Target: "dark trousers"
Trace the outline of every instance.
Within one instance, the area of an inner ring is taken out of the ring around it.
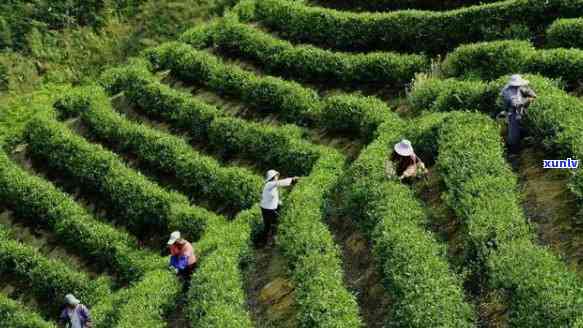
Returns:
[[[522,119],[519,113],[522,111],[518,108],[513,108],[510,113],[508,117],[508,133],[507,140],[508,148],[510,153],[518,153],[520,149],[521,137],[521,127]]]
[[[191,265],[186,267],[186,268],[178,270],[177,275],[178,276],[182,279],[183,285],[183,292],[186,292],[190,288],[192,275],[197,266],[197,262],[196,262]]]
[[[279,207],[273,210],[261,208],[263,220],[264,227],[257,241],[261,244],[266,244],[271,236],[275,233],[277,223],[279,216]]]

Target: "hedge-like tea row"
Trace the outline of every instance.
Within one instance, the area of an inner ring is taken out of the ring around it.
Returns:
[[[562,48],[583,48],[583,18],[575,18],[573,19],[559,19],[557,20],[547,28],[545,38],[547,47]]]
[[[361,327],[362,323],[355,297],[346,288],[343,284],[343,273],[339,251],[330,232],[322,221],[329,192],[334,188],[343,169],[345,159],[338,152],[330,151],[322,155],[314,167],[309,177],[302,178],[287,199],[278,228],[277,245],[287,260],[290,270],[290,276],[295,286],[295,298],[298,308],[298,319],[300,327]]]
[[[29,286],[28,287],[35,296],[51,305],[51,313],[58,310],[58,305],[54,300],[62,300],[66,294],[72,293],[88,304],[93,304],[110,293],[109,280],[105,278],[94,279],[63,262],[53,259],[48,259],[37,249],[11,239],[9,232],[0,227],[0,264],[0,275],[11,275]]]
[[[363,151],[348,171],[343,181],[344,211],[356,220],[372,241],[374,254],[378,262],[388,293],[394,297],[395,302],[391,307],[388,325],[394,327],[473,327],[476,322],[472,307],[465,301],[461,279],[452,272],[445,257],[445,250],[424,227],[426,217],[422,207],[410,190],[399,182],[385,177],[384,162],[391,150],[393,144],[403,136],[402,123],[399,119],[385,122],[379,129],[380,136]]]
[[[429,66],[429,60],[425,56],[380,52],[376,53],[356,54],[334,52],[304,45],[295,46],[289,42],[274,37],[250,25],[240,23],[235,15],[227,15],[212,28],[211,37],[212,43],[223,51],[249,58],[259,63],[270,72],[301,80],[339,83],[369,83],[373,82],[387,84],[400,85],[410,82],[416,72],[425,71]],[[199,45],[204,37],[198,34],[202,32],[208,34],[198,27],[193,30],[186,32],[182,39],[194,46]]]
[[[276,167],[290,175],[304,175],[309,173],[319,155],[318,149],[302,138],[302,131],[293,125],[273,126],[250,122],[238,118],[225,116],[217,109],[198,100],[187,93],[175,90],[160,82],[142,65],[133,65],[125,67],[112,69],[105,72],[102,78],[102,82],[111,95],[123,91],[130,100],[139,106],[141,111],[154,118],[159,118],[170,123],[173,127],[188,131],[191,137],[209,144],[213,150],[221,153],[226,156],[240,156],[252,161],[265,170]]]
[[[157,270],[148,272],[141,281],[129,288],[122,291],[122,295],[118,298],[125,302],[115,307],[117,323],[113,327],[120,328],[132,328],[136,327],[163,328],[167,327],[166,315],[176,310],[176,302],[182,287],[175,275],[167,270]]]
[[[168,174],[175,176],[182,188],[199,197],[213,201],[217,204],[226,204],[237,212],[243,209],[249,208],[258,201],[264,179],[254,174],[247,169],[234,167],[222,167],[215,159],[197,152],[183,139],[128,120],[113,109],[108,97],[101,88],[95,87],[74,90],[60,99],[56,107],[65,112],[80,114],[82,121],[94,137],[105,141],[118,151],[132,153],[142,162],[149,166]]]
[[[582,80],[583,70],[583,50],[562,48],[556,49],[537,50],[529,41],[513,41],[502,41],[486,42],[460,46],[448,55],[443,65],[445,75],[451,77],[471,76],[489,80],[497,79],[501,76],[513,73],[528,73],[539,74],[551,78],[559,78],[571,85],[573,85]]]
[[[249,106],[261,110],[277,111],[281,114],[283,119],[293,123],[324,127],[331,130],[344,130],[359,134],[366,139],[371,137],[371,130],[362,130],[362,126],[375,126],[394,113],[385,105],[380,102],[370,102],[370,98],[363,98],[355,96],[344,96],[321,99],[314,90],[305,88],[297,83],[270,76],[259,76],[254,73],[242,69],[235,65],[226,64],[216,57],[206,52],[197,50],[190,46],[183,43],[171,42],[145,51],[145,55],[157,69],[169,69],[178,77],[185,80],[203,84],[214,92],[234,97]],[[326,110],[332,104],[350,108],[351,112],[340,116],[333,115]],[[343,102],[344,100],[357,98],[358,101]],[[357,103],[368,104],[365,106],[353,106]]]
[[[0,293],[0,322],[6,327],[31,328],[57,328],[54,324],[43,320],[38,314],[26,308],[22,305]]]
[[[25,131],[25,137],[29,144],[32,155],[45,161],[49,167],[64,174],[89,190],[99,194],[107,205],[108,209],[120,217],[118,221],[140,236],[143,232],[163,234],[173,230],[180,230],[194,240],[198,239],[208,221],[224,219],[200,207],[191,206],[187,198],[183,195],[165,190],[138,172],[127,167],[117,155],[106,150],[99,145],[89,143],[83,138],[75,134],[63,124],[49,118],[39,116],[29,122]]]
[[[249,245],[252,232],[261,223],[261,215],[258,207],[253,208],[239,213],[234,221],[228,223],[224,222],[210,224],[196,247],[200,254],[200,261],[198,269],[193,277],[192,286],[188,293],[189,301],[188,317],[191,321],[191,327],[211,328],[218,327],[249,328],[254,327],[246,308],[246,296],[244,290],[244,280],[240,266],[251,250]]]
[[[530,134],[534,136],[552,153],[568,158],[583,159],[583,151],[583,101],[569,95],[557,86],[553,81],[539,76],[528,75],[524,76],[538,95],[537,99],[530,105],[524,126]],[[445,111],[477,109],[490,114],[496,114],[504,109],[499,94],[508,77],[504,77],[489,83],[470,81],[428,79],[417,81],[411,93],[411,104],[418,109],[427,109],[433,111]],[[570,189],[583,200],[583,174],[578,169],[570,184]]]
[[[438,140],[438,151],[437,166],[447,188],[446,201],[459,220],[464,223],[466,244],[465,250],[473,261],[476,256],[482,261],[490,252],[489,242],[500,244],[516,239],[524,238],[530,234],[516,195],[517,187],[517,179],[505,161],[503,145],[500,141],[499,128],[488,117],[481,114],[455,113],[448,117],[440,128]]]
[[[369,50],[373,49],[396,50],[406,52],[417,52],[442,53],[462,44],[481,41],[493,31],[500,33],[508,27],[508,22],[522,26],[526,26],[536,32],[559,17],[577,17],[583,15],[583,2],[579,0],[545,1],[535,0],[511,0],[443,12],[431,12],[410,10],[387,13],[353,13],[309,6],[303,1],[277,0],[261,0],[256,3],[256,19],[270,28],[279,32],[283,37],[331,48],[347,50]]]
[[[148,253],[138,250],[138,244],[135,238],[93,218],[85,209],[80,206],[68,195],[59,190],[48,181],[28,173],[8,158],[4,152],[0,152],[0,196],[2,204],[15,211],[18,216],[26,218],[35,224],[39,224],[47,227],[71,250],[91,261],[95,261],[117,273],[121,280],[125,282],[136,280],[155,263]]]
[[[461,7],[499,1],[502,0],[317,0],[316,3],[327,7],[339,9],[353,10],[383,11],[408,9],[431,10],[449,10]]]

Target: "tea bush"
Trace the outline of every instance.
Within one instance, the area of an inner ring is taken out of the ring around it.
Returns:
[[[335,186],[338,178],[342,171],[345,159],[338,153],[334,151],[328,151],[321,156],[312,170],[310,176],[302,178],[290,195],[284,207],[278,228],[277,245],[286,259],[290,270],[290,275],[295,287],[295,300],[299,311],[298,318],[300,327],[361,327],[362,323],[355,297],[344,287],[342,269],[339,251],[330,232],[322,221],[326,208],[326,200],[329,193]]]
[[[336,0],[318,0],[317,3],[323,5],[338,8],[354,10],[383,11],[408,9],[431,10],[449,10],[465,6],[469,6],[493,2],[500,1],[503,0],[418,0]]]
[[[59,100],[57,106],[66,112],[75,112],[79,113],[83,122],[88,128],[93,136],[110,144],[118,151],[131,153],[144,163],[157,170],[175,176],[181,186],[191,194],[213,201],[217,204],[226,204],[237,211],[248,208],[258,201],[264,178],[255,175],[247,169],[234,167],[223,167],[213,158],[199,153],[181,138],[129,121],[120,114],[115,112],[103,90],[97,87],[90,87],[73,91]]]
[[[583,69],[583,50],[575,49],[566,49],[560,48],[556,49],[536,50],[531,43],[524,41],[494,41],[461,46],[448,55],[443,65],[446,76],[453,77],[470,76],[488,80],[493,80],[510,73],[528,73],[539,74],[551,78],[559,78],[570,85],[576,85],[580,82]]]
[[[0,321],[7,327],[36,328],[56,328],[55,324],[43,320],[39,315],[20,304],[10,299],[3,294],[0,293]]]
[[[558,19],[551,25],[550,25],[546,31],[546,41],[548,47],[561,48],[583,48],[583,18],[576,18],[572,19]]]
[[[33,156],[44,160],[51,169],[61,172],[87,189],[99,194],[107,205],[109,211],[124,218],[119,222],[138,235],[155,232],[161,235],[178,229],[193,240],[198,239],[208,221],[223,219],[203,208],[191,206],[185,196],[164,189],[139,173],[129,168],[115,155],[99,145],[91,144],[81,137],[77,136],[63,124],[41,115],[30,121],[25,132],[25,136]]]
[[[112,95],[123,90],[128,98],[139,106],[139,110],[154,118],[160,118],[178,129],[187,130],[193,139],[207,142],[213,150],[220,153],[224,156],[239,156],[253,161],[260,167],[265,170],[278,167],[282,173],[286,172],[291,175],[307,175],[319,156],[318,149],[303,139],[303,131],[292,125],[273,126],[251,122],[238,118],[228,116],[214,107],[206,104],[194,98],[189,94],[175,90],[157,81],[147,69],[129,66],[122,68],[109,70],[104,74],[103,83]]]
[[[363,150],[344,177],[342,182],[343,210],[356,220],[372,241],[374,254],[379,264],[386,288],[391,295],[395,295],[395,301],[390,310],[388,326],[393,327],[473,327],[475,320],[475,315],[471,306],[465,302],[461,279],[452,272],[445,257],[445,250],[424,227],[426,217],[422,207],[410,190],[392,177],[385,177],[384,162],[389,154],[388,149],[403,136],[403,121],[398,118],[385,122],[379,129],[379,137]]]
[[[494,28],[501,29],[506,28],[509,22],[526,26],[536,33],[558,17],[579,17],[583,12],[583,3],[578,0],[552,1],[524,0],[510,0],[442,12],[433,12],[410,10],[382,13],[352,13],[305,5],[305,1],[273,0],[263,0],[256,3],[256,19],[271,29],[278,31],[283,37],[302,42],[307,42],[326,47],[345,50],[394,50],[402,52],[417,52],[442,53],[462,44],[480,41]]]
[[[46,226],[72,251],[90,260],[98,263],[112,272],[116,273],[123,282],[133,281],[141,277],[146,270],[155,265],[152,256],[136,249],[138,244],[136,239],[94,218],[68,195],[59,190],[49,182],[26,172],[8,158],[4,152],[0,152],[0,196],[3,205],[15,211],[16,215],[27,219],[35,224]]]
[[[196,247],[200,250],[201,259],[196,273],[193,277],[192,286],[188,293],[189,303],[188,317],[190,318],[192,327],[253,327],[247,308],[247,300],[244,290],[244,278],[240,267],[245,265],[251,251],[250,244],[252,233],[261,222],[260,209],[256,206],[251,209],[239,213],[233,222],[211,223]]]
[[[55,313],[58,309],[58,305],[55,300],[63,300],[66,294],[71,293],[88,304],[93,304],[110,293],[109,282],[106,278],[94,279],[63,262],[53,259],[49,259],[37,249],[16,241],[12,239],[8,232],[3,229],[0,233],[0,275],[11,275],[26,284],[35,297],[50,304],[51,309],[46,313]]]
[[[392,53],[379,53],[356,54],[334,52],[310,46],[301,45],[295,46],[289,42],[274,37],[254,27],[239,22],[236,16],[232,15],[224,18],[212,27],[206,28],[212,30],[203,32],[199,26],[193,31],[187,32],[183,39],[195,46],[206,45],[205,37],[224,52],[248,58],[260,63],[269,72],[281,74],[284,76],[302,80],[351,84],[358,83],[381,83],[395,85],[399,85],[410,82],[416,72],[427,70],[430,61],[424,56]]]

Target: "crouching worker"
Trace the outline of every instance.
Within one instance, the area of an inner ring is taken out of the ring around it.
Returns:
[[[394,176],[398,176],[400,180],[422,176],[426,174],[427,170],[424,164],[416,155],[410,141],[405,139],[394,145],[392,153],[385,163],[385,172],[388,177]]]
[[[511,153],[516,153],[520,150],[521,128],[521,124],[523,116],[526,115],[526,110],[528,106],[536,96],[535,92],[528,86],[529,82],[528,80],[524,80],[520,75],[516,74],[511,76],[510,80],[504,87],[501,92],[506,110],[498,115],[498,117],[506,115],[508,119],[508,125],[507,144]]]
[[[186,292],[190,286],[190,281],[197,264],[197,259],[192,246],[188,241],[182,238],[179,231],[173,231],[167,243],[169,247],[171,256],[169,269],[174,271],[176,275],[182,278],[184,283],[183,287]]]
[[[72,328],[92,328],[92,323],[90,313],[86,306],[80,303],[80,302],[75,296],[71,294],[67,294],[65,297],[65,304],[62,311],[60,316],[59,321],[61,327]]]
[[[293,177],[279,180],[280,173],[274,170],[269,170],[266,175],[265,183],[263,189],[260,205],[262,213],[264,227],[259,237],[258,246],[265,246],[275,233],[276,225],[279,215],[279,208],[281,204],[279,197],[278,187],[287,187],[297,182],[299,178],[297,177]]]

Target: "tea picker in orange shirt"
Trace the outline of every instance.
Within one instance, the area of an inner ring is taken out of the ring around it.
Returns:
[[[185,283],[184,288],[187,289],[190,285],[190,280],[194,270],[196,269],[197,263],[197,258],[192,247],[191,243],[181,237],[180,231],[173,231],[167,243],[171,254],[169,268],[175,272],[179,276],[183,279]]]

